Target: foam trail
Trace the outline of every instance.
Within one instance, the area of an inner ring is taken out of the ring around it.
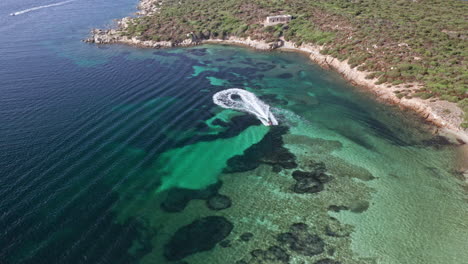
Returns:
[[[46,8],[57,6],[58,6],[74,1],[72,0],[67,0],[69,1],[65,1],[57,3],[46,5],[35,7],[31,8],[16,12],[10,14],[11,16],[15,16],[19,15],[33,11],[41,9]]]
[[[255,96],[256,95],[243,89],[235,88],[225,90],[221,91],[213,95],[213,102],[218,105],[224,108],[237,110],[255,115],[265,126],[274,125],[278,125],[278,122],[275,117],[270,110],[270,106],[266,104]]]

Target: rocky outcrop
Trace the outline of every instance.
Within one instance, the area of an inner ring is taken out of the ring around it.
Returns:
[[[324,188],[324,184],[330,181],[331,177],[325,174],[326,169],[324,164],[320,162],[316,164],[314,170],[309,172],[305,172],[303,171],[297,170],[292,173],[292,177],[296,180],[296,182],[292,189],[296,193],[302,194],[307,193],[316,193],[322,191]]]
[[[306,224],[302,223],[296,223],[291,226],[289,232],[279,234],[277,237],[278,242],[284,246],[288,246],[290,250],[295,252],[301,255],[308,256],[312,256],[320,254],[325,251],[325,244],[324,240],[317,235],[310,233]]]
[[[231,44],[247,46],[255,49],[262,50],[272,50],[277,49],[283,47],[283,41],[273,42],[267,42],[259,40],[254,40],[249,37],[247,38],[240,38],[232,36],[225,39],[212,39],[204,40],[201,42],[206,43],[212,43]]]
[[[219,194],[212,197],[206,201],[207,206],[209,209],[217,211],[218,210],[222,210],[231,207],[232,203],[231,199],[227,196]]]
[[[198,45],[201,43],[190,37],[181,42],[163,41],[142,40],[138,37],[129,37],[124,35],[121,30],[112,29],[106,30],[96,29],[91,30],[91,37],[83,41],[85,42],[99,44],[108,44],[117,43],[124,44],[141,47],[150,48],[159,48],[184,47]]]
[[[139,12],[138,10],[137,14],[143,16],[147,15],[151,15],[159,11],[161,7],[163,4],[163,0],[141,0],[138,6]]]
[[[175,233],[164,247],[164,255],[166,259],[171,261],[180,260],[187,256],[203,251],[209,250],[215,247],[216,244],[220,242],[232,232],[233,224],[224,217],[218,216],[209,216],[207,217],[201,218],[194,221],[188,225],[182,227],[178,230]]]

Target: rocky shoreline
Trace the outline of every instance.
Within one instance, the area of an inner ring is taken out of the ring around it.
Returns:
[[[438,128],[437,133],[447,136],[460,144],[468,143],[468,131],[460,126],[463,121],[463,111],[454,103],[441,100],[426,100],[416,97],[406,96],[399,98],[395,92],[399,91],[404,93],[410,95],[423,86],[417,83],[393,85],[387,83],[377,84],[377,78],[369,79],[365,77],[371,72],[358,71],[357,67],[352,68],[347,61],[341,61],[329,55],[324,55],[320,53],[323,46],[308,44],[303,44],[299,46],[292,42],[281,40],[281,41],[269,43],[261,40],[254,40],[250,38],[229,37],[225,39],[197,39],[190,33],[187,34],[187,39],[181,42],[142,40],[137,37],[128,37],[121,33],[128,27],[128,23],[132,18],[126,17],[117,21],[118,28],[105,30],[97,29],[93,29],[90,38],[84,40],[85,42],[99,44],[109,44],[116,43],[148,48],[159,48],[186,47],[210,43],[211,44],[219,44],[240,45],[264,51],[273,50],[280,50],[300,52],[306,54],[311,60],[325,68],[334,70],[341,74],[343,77],[354,85],[365,88],[375,94],[378,99],[383,102],[398,105],[400,108],[412,110],[429,122],[434,124]],[[137,15],[143,16],[156,13],[163,4],[162,0],[142,0],[139,5]]]

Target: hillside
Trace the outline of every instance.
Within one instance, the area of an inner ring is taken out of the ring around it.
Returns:
[[[281,39],[294,42],[298,45],[305,43],[324,45],[321,52],[342,60],[347,60],[350,65],[364,71],[370,72],[368,79],[378,78],[377,83],[386,83],[390,85],[407,84],[404,88],[395,92],[399,98],[419,97],[428,100],[445,100],[457,103],[465,112],[463,127],[468,128],[468,69],[466,60],[468,33],[468,2],[456,0],[400,0],[396,1],[380,0],[286,0],[282,1],[258,0],[232,0],[226,1],[205,0],[147,1],[143,9],[154,11],[131,20],[119,30],[122,36],[137,37],[141,40],[164,41],[179,43],[190,37],[197,40],[226,38],[230,36],[248,37],[269,42],[275,42]],[[266,15],[289,14],[294,17],[290,24],[264,27],[263,23]],[[421,83],[423,88],[411,89],[414,83]]]

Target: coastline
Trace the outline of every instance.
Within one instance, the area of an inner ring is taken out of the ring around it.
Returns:
[[[299,46],[292,42],[283,40],[276,42],[268,42],[261,40],[254,40],[249,37],[243,38],[233,36],[223,39],[197,39],[193,34],[189,33],[184,41],[177,43],[167,41],[141,40],[137,37],[129,37],[122,35],[133,17],[125,17],[117,20],[117,29],[92,29],[90,38],[84,40],[85,42],[99,44],[124,44],[144,48],[162,48],[185,47],[207,44],[217,44],[238,45],[264,51],[280,50],[284,51],[299,52],[308,56],[310,60],[318,64],[323,68],[333,70],[337,72],[353,85],[363,88],[375,95],[377,100],[381,102],[398,106],[402,109],[407,109],[416,113],[426,121],[437,127],[436,133],[446,137],[454,143],[460,145],[468,144],[468,130],[461,127],[463,120],[463,110],[455,103],[437,99],[422,99],[418,97],[411,97],[412,93],[424,86],[419,83],[404,83],[397,85],[387,83],[377,84],[378,78],[365,78],[372,72],[361,71],[356,67],[351,67],[347,60],[342,61],[329,55],[324,55],[319,52],[325,47],[311,44],[303,44]],[[164,3],[158,0],[141,0],[138,5],[136,15],[140,17],[151,15],[158,12]],[[405,96],[396,96],[398,91],[403,92]]]
[[[329,55],[320,54],[321,46],[306,44],[298,46],[294,43],[285,41],[279,43],[272,47],[270,43],[254,40],[231,37],[224,40],[219,39],[205,40],[201,44],[223,44],[247,46],[259,50],[278,50],[295,52],[299,52],[308,55],[309,59],[326,69],[333,70],[337,72],[353,85],[361,87],[374,94],[379,101],[398,106],[403,109],[408,109],[414,111],[424,119],[439,128],[438,132],[444,135],[456,137],[465,143],[468,143],[468,133],[460,128],[462,111],[455,103],[440,100],[433,102],[419,98],[399,98],[395,95],[394,91],[405,89],[415,90],[420,88],[422,84],[412,83],[413,87],[409,88],[403,87],[409,83],[397,85],[381,84],[375,84],[378,79],[367,79],[368,72],[360,71],[356,68],[351,68],[347,61],[341,61]],[[444,113],[445,109],[450,109],[450,113]]]
[[[92,38],[84,41],[97,44],[124,44],[144,48],[162,48],[185,47],[207,44],[214,44],[237,45],[252,48],[256,50],[268,51],[277,50],[295,52],[299,52],[307,55],[309,59],[326,69],[333,70],[337,72],[353,85],[361,87],[374,94],[379,101],[398,106],[403,109],[408,109],[415,112],[425,120],[435,125],[438,129],[438,133],[451,139],[454,143],[463,144],[468,143],[468,132],[461,128],[463,111],[454,103],[440,100],[435,101],[431,100],[425,100],[417,97],[405,98],[397,98],[395,91],[405,90],[410,92],[421,88],[422,84],[412,83],[412,88],[404,88],[409,83],[404,83],[399,85],[381,84],[376,84],[377,78],[369,79],[365,77],[371,72],[360,71],[350,66],[347,61],[341,61],[329,55],[324,55],[319,52],[323,48],[317,45],[305,44],[298,46],[294,42],[283,41],[276,43],[268,43],[264,41],[257,40],[253,40],[249,38],[230,37],[226,39],[218,39],[194,40],[190,38],[180,43],[175,43],[168,41],[142,41],[135,37],[131,38],[124,36],[119,36],[119,31],[114,29],[108,30],[92,30]],[[126,22],[119,22],[120,27]]]

